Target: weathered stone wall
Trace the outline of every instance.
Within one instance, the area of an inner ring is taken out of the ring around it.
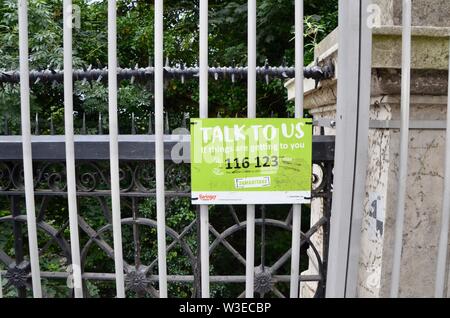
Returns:
[[[394,3],[400,0],[373,0],[373,3],[378,5],[381,9],[381,25],[394,25]]]
[[[361,233],[361,248],[359,278],[359,297],[379,297],[381,285],[381,277],[383,249],[383,240],[385,233],[385,227],[384,222],[388,192],[387,188],[389,173],[389,165],[390,159],[388,150],[391,136],[391,131],[382,129],[371,129],[369,132],[369,142],[368,149],[369,153],[366,183],[366,198]],[[374,120],[390,120],[392,116],[390,104],[382,103],[375,101],[371,107],[370,112],[370,118]]]
[[[413,25],[418,26],[450,27],[450,1],[446,0],[412,0],[412,21]],[[378,4],[382,10],[381,21],[382,25],[402,25],[402,0],[374,0],[374,3]]]
[[[443,130],[410,130],[407,186],[404,229],[403,236],[403,250],[401,262],[401,272],[400,297],[432,297],[434,293],[437,250],[437,245],[440,228],[440,221],[442,209],[445,135]],[[390,159],[382,165],[388,167],[387,197],[386,206],[385,235],[383,245],[383,255],[380,297],[388,297],[390,284],[395,223],[395,215],[397,200],[396,192],[398,184],[399,130],[391,130],[390,141],[385,150]],[[446,116],[446,104],[434,104],[431,96],[427,102],[422,95],[417,102],[413,95],[411,109],[411,120],[444,120]],[[394,120],[399,118],[400,104],[393,102],[389,106]]]
[[[434,293],[437,249],[442,209],[445,141],[444,129],[410,129],[406,206],[401,265],[400,297],[432,297]],[[359,297],[389,297],[390,288],[397,199],[400,129],[373,129],[369,130],[369,157],[365,190],[366,194],[363,223],[361,230],[361,248],[358,293]],[[413,0],[413,24],[411,90],[411,120],[445,121],[447,112],[448,66],[449,62],[450,0]],[[382,8],[382,26],[373,30],[372,83],[371,91],[370,120],[391,122],[400,120],[401,66],[401,0],[375,0]],[[337,79],[322,82],[317,90],[311,81],[305,80],[305,106],[316,119],[323,118],[335,119],[336,109]],[[331,60],[338,63],[338,40],[336,30],[315,49],[318,60]],[[295,98],[294,80],[286,84],[290,98]],[[335,134],[335,129],[326,128],[326,134]],[[313,207],[312,213],[320,213],[319,207]]]
[[[446,0],[412,0],[412,24],[416,26],[450,27],[450,1]],[[394,0],[393,2],[394,24],[401,25],[402,17],[402,0]]]

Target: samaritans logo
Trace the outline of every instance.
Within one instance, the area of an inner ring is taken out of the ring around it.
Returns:
[[[257,177],[243,178],[239,178],[235,179],[235,184],[236,189],[251,188],[257,188],[266,187],[270,186],[270,177],[268,176],[266,177]]]
[[[310,202],[311,186],[312,144],[312,121],[308,119],[191,119],[191,149],[192,199],[194,204],[290,204]]]

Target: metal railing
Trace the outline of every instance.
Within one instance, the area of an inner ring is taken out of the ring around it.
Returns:
[[[199,76],[199,113],[201,118],[208,118],[208,85],[210,78],[242,76],[248,80],[247,117],[256,118],[256,85],[258,78],[296,76],[295,118],[303,118],[303,77],[313,78],[317,81],[330,77],[334,71],[333,66],[303,68],[303,0],[295,0],[295,68],[256,67],[256,27],[257,11],[256,0],[248,0],[248,67],[210,68],[208,60],[208,0],[200,0],[200,47],[198,68],[172,67],[164,66],[163,49],[163,1],[155,1],[155,66],[144,69],[119,69],[117,63],[116,0],[108,0],[108,69],[72,71],[72,30],[70,25],[64,23],[64,72],[30,72],[28,62],[28,16],[26,0],[19,0],[20,71],[0,73],[0,82],[16,83],[20,80],[21,112],[21,140],[5,139],[11,152],[2,152],[0,159],[2,175],[8,178],[0,193],[12,197],[26,195],[26,219],[18,214],[15,198],[12,204],[13,216],[0,218],[0,222],[27,223],[30,264],[33,296],[39,299],[42,295],[41,277],[65,278],[70,274],[42,272],[39,265],[38,229],[46,231],[56,240],[70,259],[75,297],[86,297],[84,282],[89,279],[115,280],[117,298],[123,298],[129,289],[142,291],[137,287],[158,281],[159,290],[151,292],[159,297],[168,297],[168,282],[192,282],[199,290],[196,295],[205,298],[211,297],[210,283],[225,282],[245,283],[245,291],[241,296],[254,297],[255,291],[263,295],[271,290],[279,297],[284,295],[273,286],[263,286],[266,273],[255,273],[255,227],[268,224],[292,231],[291,249],[273,265],[271,275],[290,259],[290,275],[272,275],[273,282],[289,282],[289,296],[299,298],[299,282],[304,281],[318,281],[328,297],[355,297],[357,293],[358,268],[368,152],[369,113],[371,84],[371,60],[372,36],[370,27],[365,25],[367,14],[366,9],[372,0],[339,1],[339,20],[340,30],[337,111],[336,122],[336,153],[330,243],[328,248],[328,225],[331,207],[332,159],[315,158],[317,163],[326,171],[327,179],[315,194],[327,198],[325,216],[305,234],[301,232],[302,207],[295,204],[285,221],[257,219],[255,205],[246,206],[246,220],[242,222],[231,208],[236,223],[220,233],[210,222],[209,206],[200,206],[197,218],[179,233],[169,228],[166,223],[166,197],[171,196],[187,196],[189,188],[174,192],[167,185],[168,179],[167,172],[172,166],[167,157],[167,147],[172,147],[171,143],[183,141],[182,136],[167,136],[165,127],[164,80],[174,78],[185,79]],[[103,189],[86,189],[77,177],[77,151],[85,142],[74,134],[72,85],[74,80],[93,80],[101,78],[108,81],[109,95],[109,135],[107,140],[89,140],[98,147],[109,145],[109,150],[100,150],[101,157],[89,160],[109,160],[109,182],[104,167],[95,167],[105,184]],[[400,148],[394,247],[390,293],[391,298],[399,296],[406,191],[408,170],[408,152],[410,121],[411,53],[412,0],[403,0],[403,8]],[[155,93],[155,134],[148,140],[140,136],[119,136],[117,106],[117,88],[119,79],[154,79]],[[30,113],[30,81],[64,81],[65,139],[39,140],[32,136]],[[136,268],[124,262],[122,235],[122,225],[136,225],[140,222],[157,230],[157,259],[149,268],[157,268],[159,274],[138,278]],[[445,173],[441,228],[437,258],[435,296],[443,298],[446,287],[448,241],[450,214],[450,112],[447,111]],[[79,215],[78,200],[79,196],[96,196],[111,199],[112,208],[108,220],[112,226],[113,248],[99,238],[103,229],[97,231],[89,227]],[[57,232],[36,215],[36,196],[67,195],[69,219],[70,245],[59,237]],[[137,154],[119,152],[120,146],[131,142],[142,156],[134,160],[153,160],[155,188],[146,189],[135,175],[143,167],[131,166],[127,169],[133,171],[133,184],[127,189],[121,188],[123,160],[133,160]],[[42,173],[49,167],[38,160],[46,160],[45,149],[51,144],[52,150],[64,146],[65,152],[63,169],[67,185],[50,193],[35,186],[49,174]],[[321,227],[326,228],[323,259],[314,247],[321,271],[317,277],[304,277],[300,275],[300,248],[307,243],[314,248],[310,238]],[[245,275],[235,276],[211,275],[211,252],[222,243],[245,268]],[[89,244],[97,243],[114,261],[115,273],[87,273],[82,270]],[[168,236],[181,245],[193,265],[192,275],[168,275],[167,252],[172,249],[175,243],[166,244]],[[29,274],[1,250],[0,260],[12,266],[9,271],[0,272],[0,280],[6,279],[16,284],[23,294],[23,276]],[[138,218],[136,210],[136,200],[139,196],[156,198],[156,221]],[[238,230],[246,230],[245,258],[226,240]],[[199,234],[197,257],[183,239],[195,226]],[[133,218],[125,220],[122,216],[121,198],[132,198]],[[64,0],[64,22],[71,21],[72,1]],[[79,228],[90,236],[88,245],[81,249]],[[22,155],[14,157],[11,153],[18,153],[17,147],[22,147]],[[32,145],[43,148],[32,154]],[[23,176],[23,184],[17,180],[17,173]],[[24,170],[20,170],[18,160],[22,160]],[[41,171],[38,176],[32,174],[35,170]],[[450,110],[450,83],[448,105]],[[16,230],[17,239],[22,234]]]
[[[120,186],[121,177],[119,145],[121,141],[119,134],[117,109],[118,79],[123,78],[141,78],[154,77],[155,92],[155,134],[152,142],[154,146],[155,176],[156,220],[158,255],[158,297],[168,297],[167,253],[166,238],[168,234],[166,223],[165,188],[166,170],[164,123],[164,80],[167,74],[185,79],[199,74],[200,102],[200,117],[208,118],[208,86],[209,76],[230,75],[233,80],[236,74],[247,77],[248,89],[248,118],[256,118],[256,81],[261,76],[267,80],[269,76],[285,77],[294,73],[297,78],[295,112],[297,118],[303,117],[303,76],[313,78],[317,81],[332,76],[335,69],[315,67],[303,69],[303,0],[295,1],[295,68],[258,68],[256,64],[256,27],[257,11],[256,0],[248,0],[248,66],[244,68],[210,68],[208,64],[208,0],[200,0],[200,37],[199,68],[164,68],[163,49],[163,1],[155,1],[155,67],[146,69],[124,70],[117,68],[116,0],[108,0],[108,70],[72,71],[72,0],[63,0],[64,20],[64,72],[30,72],[28,62],[28,9],[26,0],[18,0],[19,23],[20,67],[19,75],[15,72],[3,72],[0,76],[0,82],[16,83],[20,79],[21,105],[21,135],[24,187],[26,207],[31,275],[34,298],[43,297],[41,281],[42,277],[53,275],[40,272],[37,228],[43,226],[36,217],[35,198],[39,193],[35,188],[36,177],[33,173],[33,165],[39,165],[32,157],[32,144],[37,143],[32,135],[30,113],[30,81],[64,80],[65,141],[65,161],[66,191],[69,217],[71,274],[74,281],[74,296],[81,298],[84,290],[83,281],[90,274],[82,272],[82,261],[85,257],[80,248],[79,228],[95,236],[79,216],[78,199],[81,188],[77,179],[76,148],[77,139],[74,133],[73,106],[73,80],[91,80],[95,77],[101,77],[108,81],[109,125],[109,191],[102,194],[110,196],[112,208],[111,216],[113,247],[109,249],[102,245],[110,256],[114,258],[116,297],[123,298],[126,294],[125,273],[131,271],[123,260],[122,226],[124,221],[121,215],[121,198],[123,191]],[[310,233],[302,234],[301,229],[302,207],[296,204],[292,211],[292,249],[283,256],[283,263],[291,257],[290,297],[299,298],[300,268],[300,248],[309,238],[318,228],[326,223],[327,218]],[[224,239],[210,227],[208,206],[201,206],[199,215],[200,237],[200,258],[201,296],[207,299],[210,295],[210,250],[216,243],[210,244],[210,234],[214,235],[224,244]],[[246,269],[245,280],[245,297],[254,297],[256,283],[255,278],[255,225],[262,222],[255,218],[255,206],[248,205],[246,222],[238,222],[239,227],[246,228],[246,253],[244,261]],[[4,169],[10,171],[15,164],[7,163]],[[22,222],[19,216],[14,216],[14,222]],[[15,192],[8,188],[6,192],[10,195]],[[324,282],[323,269],[319,280]],[[3,255],[4,260],[10,261],[8,256]]]
[[[156,229],[158,223],[140,210],[145,202],[156,200],[155,163],[155,139],[153,135],[120,135],[119,140],[119,154],[121,178],[122,225],[128,234],[131,226],[136,234],[124,236],[124,256],[134,254],[134,261],[127,256],[124,261],[125,289],[127,294],[135,292],[142,297],[147,294],[153,297],[159,297],[159,291],[149,290],[161,278],[156,271],[158,259],[144,260],[143,255],[149,248],[139,233],[148,233],[146,228]],[[92,251],[97,248],[107,255],[107,259],[114,260],[114,253],[111,243],[111,212],[109,200],[111,196],[111,182],[109,178],[109,144],[108,135],[75,136],[76,183],[79,212],[78,222],[80,227],[82,276],[84,297],[92,296],[86,286],[87,282],[95,284],[103,281],[115,283],[116,274],[93,269],[91,264],[97,255]],[[32,136],[34,175],[34,193],[38,207],[37,218],[38,232],[42,234],[39,241],[40,261],[47,260],[54,254],[64,257],[70,262],[70,245],[61,233],[70,228],[66,217],[56,214],[61,221],[55,221],[52,206],[58,206],[67,200],[67,187],[64,136]],[[29,274],[29,264],[23,257],[22,234],[19,229],[26,224],[26,218],[20,214],[24,192],[22,175],[23,171],[20,136],[0,136],[0,143],[3,150],[0,155],[0,199],[8,199],[11,207],[11,216],[0,217],[0,226],[2,230],[12,226],[19,230],[13,232],[14,254],[8,249],[0,249],[0,262],[7,264],[7,270],[0,273],[7,283],[6,291],[11,292],[11,287],[16,287],[22,298],[26,290],[24,284]],[[313,141],[314,163],[313,197],[323,200],[323,217],[301,234],[301,247],[309,246],[315,255],[310,255],[319,266],[317,275],[303,274],[299,277],[299,282],[317,282],[316,297],[322,297],[325,287],[328,238],[328,223],[331,207],[334,136],[315,136]],[[212,257],[210,273],[210,284],[230,286],[246,282],[245,270],[226,275],[213,269],[219,266],[216,259],[228,251],[234,260],[245,266],[245,260],[234,236],[246,230],[245,213],[238,207],[230,206],[221,211],[214,211],[214,217],[208,224],[212,241],[209,247],[209,253]],[[199,220],[198,216],[189,222],[166,228],[168,243],[166,252],[178,251],[178,258],[187,260],[191,267],[188,271],[177,274],[173,272],[167,276],[168,286],[176,284],[190,284],[193,297],[200,297],[200,269],[202,265],[197,246],[188,242],[196,236]],[[189,151],[180,158],[185,164],[174,164],[170,152],[182,141],[184,149],[189,149],[189,135],[164,135],[165,182],[167,209],[173,210],[174,204],[180,200],[189,200]],[[279,289],[288,290],[291,275],[287,269],[291,251],[288,245],[288,251],[279,258],[262,257],[261,263],[267,271],[255,274],[255,293],[261,296],[273,291],[277,297],[285,297]],[[292,232],[292,210],[278,208],[275,215],[269,206],[264,214],[262,206],[256,211],[262,215],[255,220],[256,229],[264,228],[268,238],[279,230]],[[61,270],[43,269],[41,279],[61,282],[61,288],[68,289],[64,282],[72,274],[65,271],[63,266]],[[89,206],[98,206],[99,210],[94,216],[108,225],[99,227],[84,215]],[[271,243],[260,234],[258,244],[263,248]],[[216,220],[220,213],[232,217],[226,222]],[[323,237],[323,246],[318,245],[311,237]],[[267,273],[270,273],[271,284],[267,285]],[[140,275],[142,269],[147,275]]]

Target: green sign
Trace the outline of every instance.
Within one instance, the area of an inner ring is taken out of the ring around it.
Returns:
[[[312,119],[276,119],[191,119],[191,160],[192,204],[295,204],[310,203],[311,193],[312,158]]]

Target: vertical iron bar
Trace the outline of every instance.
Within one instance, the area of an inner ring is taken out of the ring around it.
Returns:
[[[401,101],[401,117],[400,140],[399,174],[397,195],[398,194],[395,223],[395,232],[393,262],[391,286],[391,290],[390,294],[391,298],[397,298],[399,293],[400,279],[401,258],[403,241],[402,237],[403,233],[405,206],[406,189],[408,169],[409,131],[410,109],[410,83],[411,61],[411,0],[403,0],[403,19],[402,48],[402,68]]]
[[[155,148],[156,182],[156,197],[157,219],[157,234],[158,256],[159,285],[160,295],[161,298],[167,298],[167,267],[166,260],[165,205],[165,190],[164,167],[164,77],[163,73],[164,69],[163,50],[164,46],[163,39],[164,39],[163,26],[164,5],[162,0],[155,2],[155,93]]]
[[[109,104],[109,123],[110,145],[110,161],[112,208],[112,220],[113,232],[116,285],[117,298],[125,298],[123,254],[122,247],[121,213],[120,202],[120,183],[119,160],[118,137],[117,91],[117,41],[116,12],[116,0],[108,0],[108,74]]]
[[[266,207],[264,204],[261,208],[261,218],[262,222],[261,229],[261,265],[263,273],[265,271],[266,253],[266,246],[265,242],[266,238]]]
[[[26,0],[18,0],[19,39],[20,79],[21,113],[22,142],[23,152],[24,178],[27,219],[30,257],[32,280],[34,298],[42,298],[42,293],[40,273],[39,256],[35,209],[34,187],[32,158],[31,135],[30,106],[30,98],[28,40],[28,6]]]
[[[11,212],[14,219],[13,225],[14,241],[14,247],[16,264],[20,264],[23,260],[23,238],[21,224],[20,222],[16,221],[16,218],[21,215],[20,214],[19,204],[18,197],[16,196],[11,196]]]
[[[248,3],[248,80],[247,104],[248,112],[248,118],[256,118],[256,37],[256,0],[249,0]],[[245,291],[246,298],[254,298],[254,265],[255,243],[255,205],[247,205],[247,217],[246,240],[246,293]]]
[[[442,211],[442,215],[440,237],[439,241],[436,274],[435,297],[438,298],[444,298],[447,287],[447,281],[448,279],[447,274],[448,267],[447,263],[448,249],[448,240],[450,216],[450,59],[449,62],[449,70],[448,93],[447,116],[446,141],[445,170],[444,189]],[[450,51],[450,37],[449,39],[449,53]]]
[[[327,162],[325,168],[326,186],[324,190],[326,194],[323,200],[323,207],[324,215],[327,221],[323,226],[323,254],[322,264],[323,268],[322,293],[321,292],[322,297],[325,297],[326,293],[327,278],[328,264],[329,246],[330,230],[330,225],[332,202],[332,197],[333,173],[333,162]]]
[[[196,262],[195,271],[194,277],[200,279],[195,279],[193,283],[195,292],[195,298],[201,298],[202,296],[201,270],[202,266],[201,261],[201,244],[197,244],[196,248],[197,254]],[[200,230],[201,226],[200,219],[200,206],[196,206],[196,242],[201,242],[201,235]]]
[[[73,113],[73,79],[72,75],[73,71],[72,42],[72,0],[64,0],[63,5],[64,9],[63,18],[63,30],[64,53],[64,92],[65,136],[66,162],[67,188],[69,216],[71,256],[71,262],[73,278],[74,294],[76,298],[82,298],[83,295],[79,239],[78,220],[78,214],[75,163],[74,136]]]
[[[295,78],[295,118],[302,118],[304,111],[304,101],[303,97],[304,91],[304,87],[303,80],[304,76],[303,71],[304,60],[303,33],[304,26],[303,25],[303,0],[296,0],[295,3]],[[290,298],[299,298],[300,256],[301,226],[301,205],[293,205],[292,237],[291,275],[290,286]]]
[[[200,102],[199,109],[201,118],[208,118],[208,37],[208,0],[200,0],[200,50],[199,54],[200,66]],[[206,205],[200,205],[200,216],[201,258],[201,276],[202,298],[210,298],[210,292],[209,261],[209,207]]]
[[[14,240],[14,244],[15,258],[16,264],[20,264],[24,259],[23,248],[23,238],[22,227],[20,222],[16,221],[16,217],[20,216],[19,197],[15,196],[11,196],[11,212],[14,219],[13,226]],[[26,298],[26,288],[18,288],[18,298]]]
[[[139,217],[138,212],[138,198],[132,197],[131,199],[132,203],[132,207],[133,227],[133,231],[134,253],[134,257],[135,267],[138,272],[142,264],[141,261],[141,247],[140,236],[138,220]],[[146,293],[142,291],[138,291],[136,295],[140,298],[144,298]]]
[[[361,0],[360,14],[359,57],[359,70],[358,79],[359,83],[357,116],[356,139],[354,178],[352,207],[349,243],[348,252],[348,261],[346,283],[345,297],[352,298],[357,297],[359,270],[360,272],[361,231],[363,220],[364,202],[366,198],[366,181],[368,161],[369,128],[371,83],[372,53],[372,28],[366,23],[370,13],[368,9],[373,0]]]
[[[140,241],[139,228],[137,221],[138,221],[137,204],[136,202],[137,198],[133,197],[131,199],[132,203],[132,207],[133,227],[133,235],[134,247],[135,251],[134,252],[135,266],[137,270],[138,270],[141,265]]]

